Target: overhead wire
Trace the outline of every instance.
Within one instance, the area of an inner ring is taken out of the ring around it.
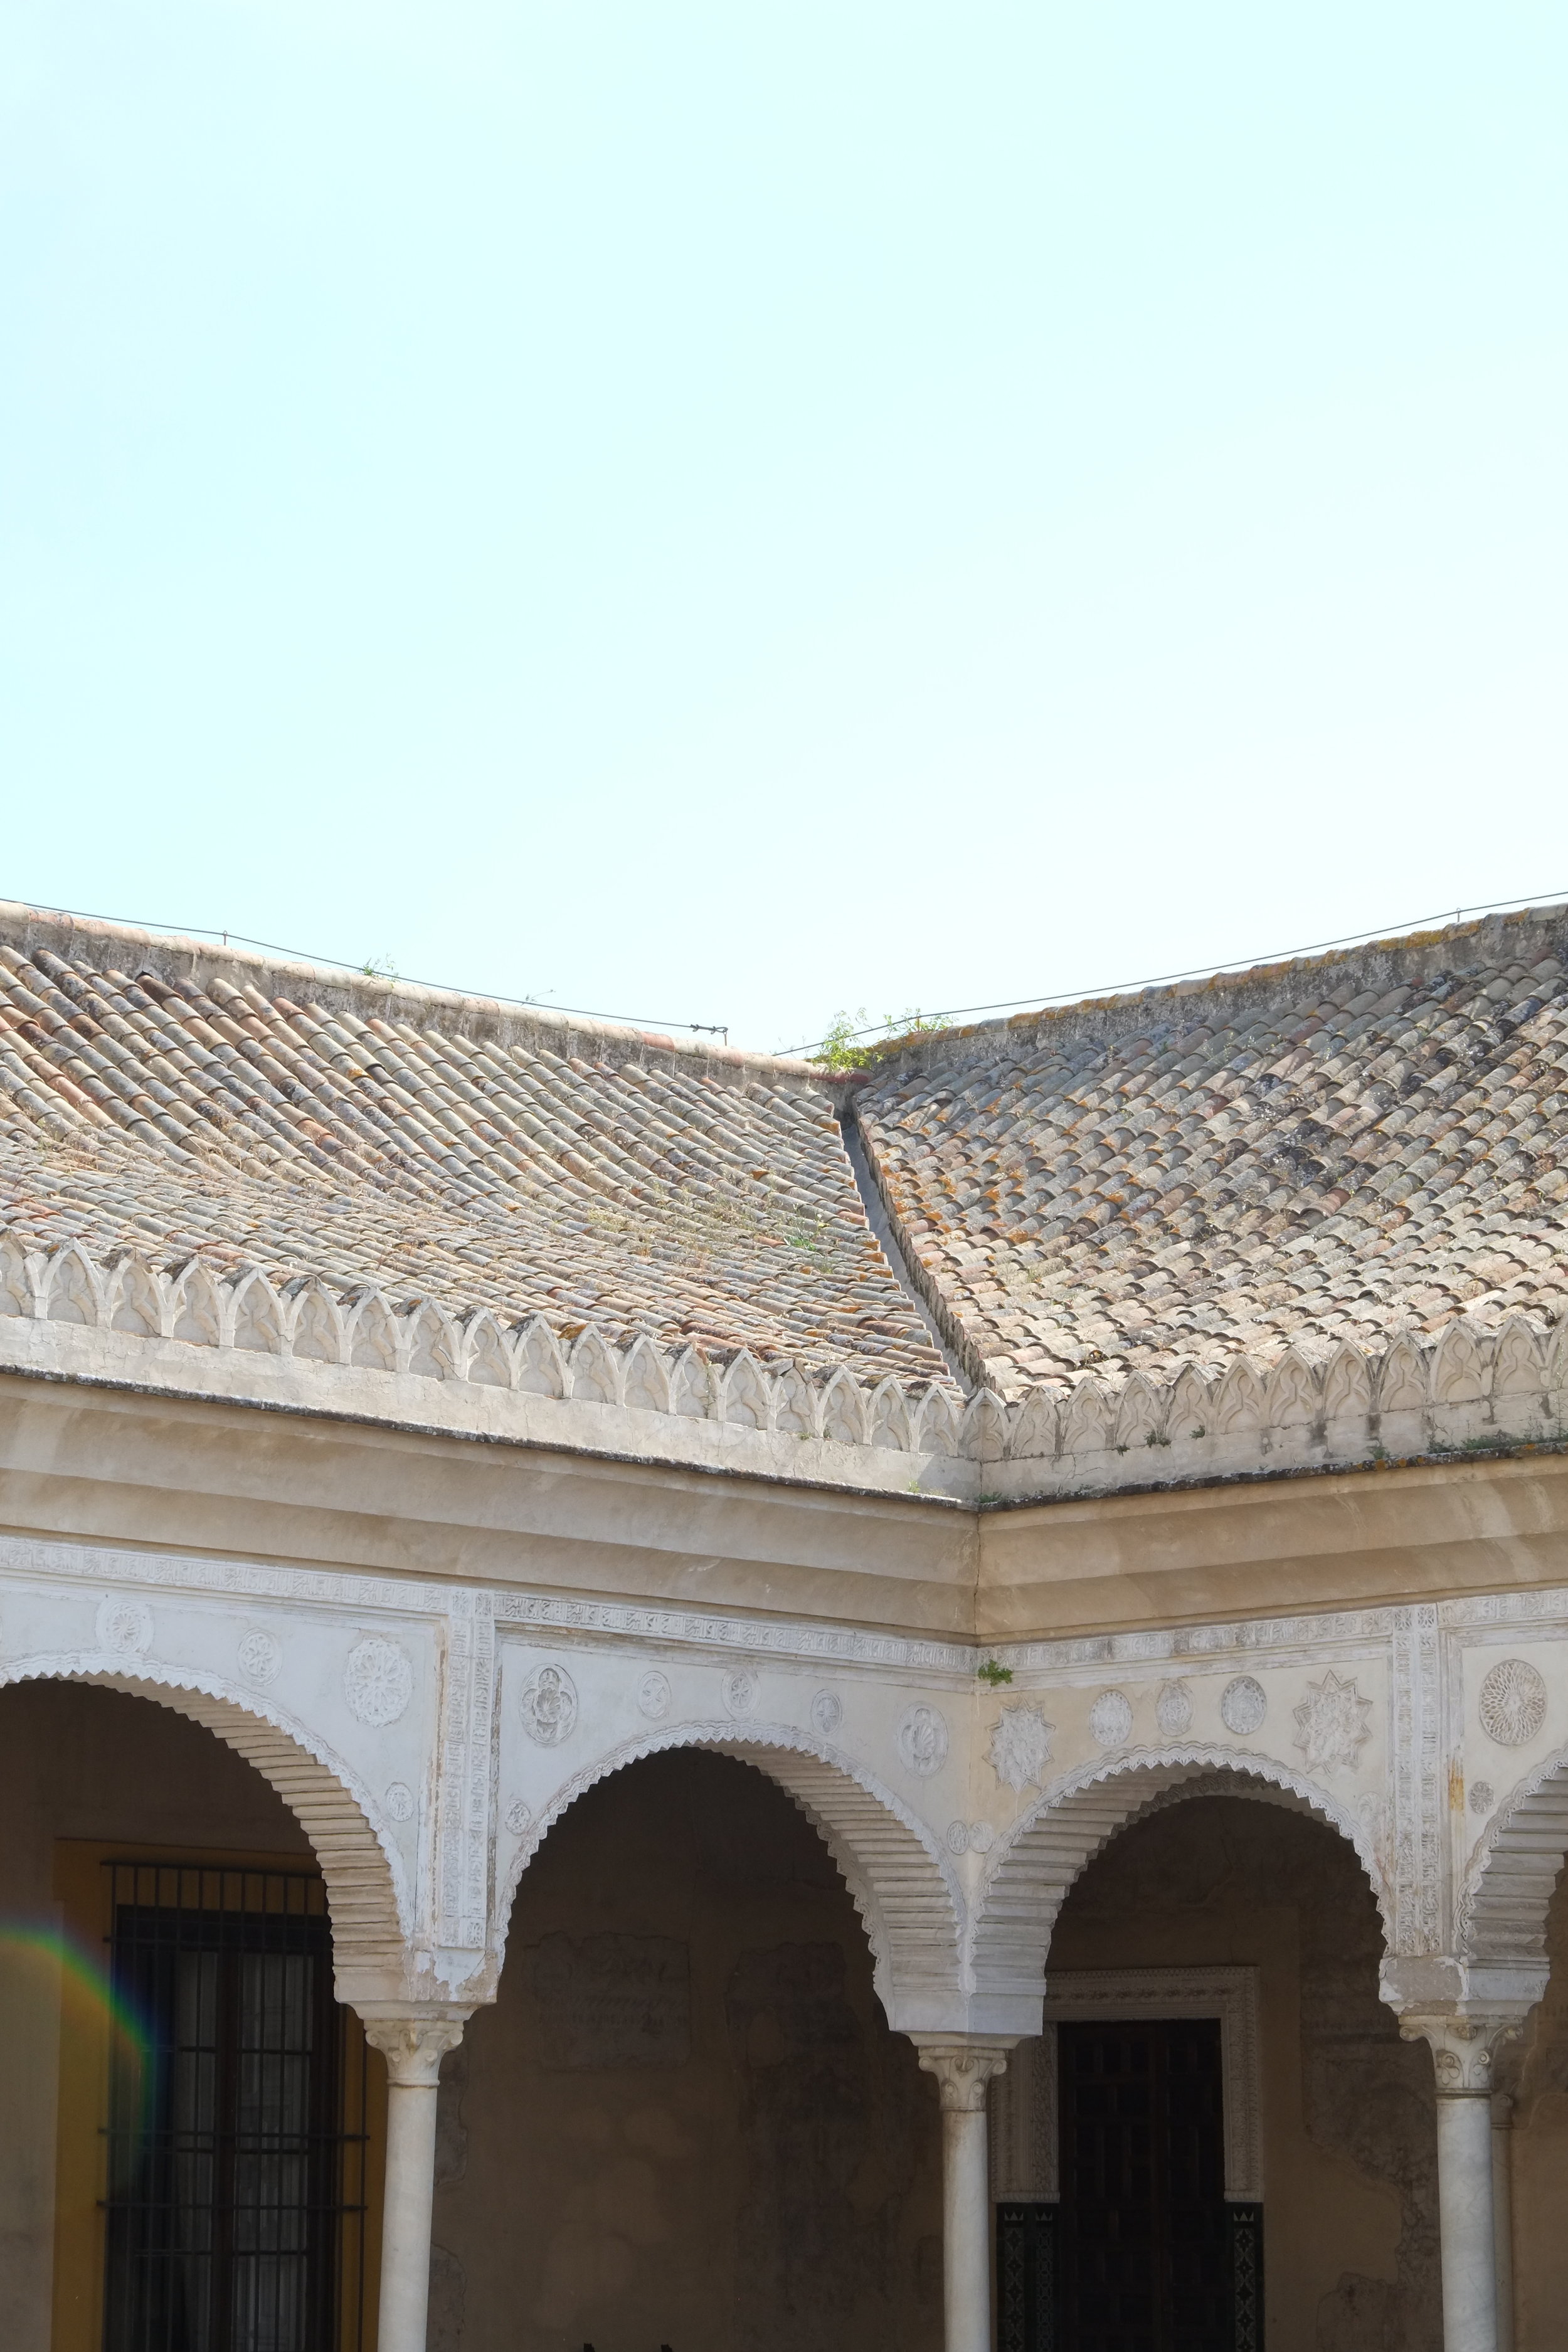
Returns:
[[[427,981],[378,964],[374,960],[357,965],[334,957],[315,955],[226,929],[174,925],[55,907],[30,899],[20,902],[37,913],[66,917],[69,919],[108,923],[162,935],[166,939],[189,938],[247,945],[295,961],[384,981],[387,984],[435,989],[452,994],[480,996],[491,1003],[550,1013],[563,1013],[641,1029],[680,1029],[728,1038],[729,1024],[616,1014],[560,1004],[532,997],[514,998],[489,991],[454,989],[450,983]]]
[[[1175,984],[1183,980],[1223,975],[1321,953],[1341,947],[1374,942],[1472,915],[1535,906],[1547,907],[1568,899],[1568,891],[1468,906],[1314,944],[1198,966],[1183,971],[1092,988],[1077,988],[985,1004],[945,1008],[915,1016],[915,1022],[935,1024],[983,1014],[1096,1000],[1117,995],[1134,995],[1149,988]],[[918,1027],[900,1031],[896,1023],[885,1022],[857,1030],[835,1033],[837,1042],[847,1045],[867,1037],[897,1037],[918,1033]],[[809,1055],[831,1041],[826,1037],[785,1050],[790,1056]]]

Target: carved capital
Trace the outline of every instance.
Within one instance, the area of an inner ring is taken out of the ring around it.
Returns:
[[[915,2036],[920,2065],[938,2079],[942,2112],[978,2113],[984,2112],[988,2082],[1004,2072],[1013,2042],[985,2039],[932,2038]]]
[[[415,2012],[377,2015],[364,2020],[367,2042],[385,2055],[389,2083],[394,2086],[431,2088],[437,2085],[442,2057],[460,2042],[466,2021],[465,2014]]]
[[[1438,2095],[1492,2095],[1494,2061],[1500,2047],[1522,2033],[1525,2011],[1424,2011],[1406,2009],[1399,2016],[1399,2032],[1405,2041],[1426,2040],[1432,2049]]]

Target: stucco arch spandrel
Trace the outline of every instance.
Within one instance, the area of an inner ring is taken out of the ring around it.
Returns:
[[[1118,1832],[1166,1803],[1211,1793],[1247,1797],[1313,1813],[1351,1843],[1372,1887],[1388,1937],[1392,1899],[1366,1825],[1316,1784],[1268,1757],[1214,1746],[1184,1745],[1159,1750],[1131,1750],[1110,1762],[1085,1765],[1058,1780],[998,1847],[972,1927],[968,1959],[976,2004],[999,2019],[1016,2011],[1019,2021],[1006,2030],[1037,2033],[1047,1959],[1055,1922],[1067,1894],[1080,1874]]]
[[[1508,1962],[1537,1962],[1544,1957],[1547,1911],[1568,1851],[1568,1746],[1547,1758],[1510,1793],[1483,1836],[1464,1875],[1457,1907],[1457,1940],[1459,1951],[1471,1958]]]
[[[576,1801],[599,1781],[655,1754],[697,1748],[724,1754],[756,1769],[783,1788],[822,1836],[861,1916],[873,1957],[875,1988],[892,2027],[907,2031],[955,2029],[963,2024],[960,1958],[966,1907],[961,1886],[933,1832],[890,1791],[842,1753],[793,1727],[726,1721],[668,1726],[608,1752],[561,1787],[520,1843],[498,1908],[496,1948],[502,1949],[519,1883],[547,1833]]]
[[[152,1660],[128,1673],[122,1660],[110,1664],[95,1654],[25,1659],[0,1673],[0,1685],[57,1679],[107,1688],[157,1703],[203,1726],[249,1762],[279,1795],[300,1822],[321,1864],[331,1918],[338,1998],[346,2000],[408,1997],[415,1993],[416,1963],[411,1947],[412,1896],[404,1865],[386,1825],[377,1823],[374,1802],[342,1758],[303,1727],[249,1691],[242,1693],[210,1676],[178,1674]]]

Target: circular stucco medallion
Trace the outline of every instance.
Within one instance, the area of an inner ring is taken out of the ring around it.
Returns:
[[[237,1648],[237,1658],[240,1671],[249,1682],[264,1685],[271,1683],[279,1670],[282,1660],[281,1644],[270,1632],[254,1626],[242,1634]]]
[[[945,1832],[945,1843],[949,1851],[957,1857],[969,1850],[970,1841],[970,1826],[962,1820],[955,1820],[950,1822]]]
[[[668,1713],[671,1702],[671,1687],[667,1676],[659,1670],[650,1670],[643,1675],[637,1686],[637,1702],[640,1712],[649,1720],[659,1720]]]
[[[574,1685],[564,1666],[550,1662],[534,1669],[523,1682],[519,1696],[519,1709],[524,1732],[538,1744],[546,1748],[559,1745],[569,1737],[577,1720],[578,1702]]]
[[[1091,1736],[1103,1750],[1126,1746],[1131,1737],[1133,1719],[1132,1706],[1126,1695],[1119,1690],[1109,1690],[1099,1694],[1090,1709],[1089,1722]]]
[[[413,1693],[413,1668],[408,1656],[398,1643],[377,1635],[361,1641],[351,1653],[344,1670],[344,1690],[349,1706],[358,1720],[373,1727],[386,1727],[398,1719],[406,1709]]]
[[[1479,1698],[1479,1714],[1483,1729],[1493,1742],[1505,1747],[1517,1747],[1533,1738],[1540,1730],[1545,1716],[1547,1698],[1546,1684],[1537,1668],[1527,1660],[1509,1657],[1492,1667],[1482,1681]]]
[[[529,1806],[521,1799],[516,1799],[509,1805],[504,1817],[506,1829],[513,1835],[521,1835],[530,1826],[532,1817]]]
[[[1220,1701],[1220,1713],[1224,1725],[1234,1736],[1246,1737],[1257,1731],[1264,1721],[1268,1707],[1267,1696],[1261,1685],[1252,1675],[1238,1675],[1226,1685]]]
[[[401,1823],[412,1819],[415,1810],[415,1801],[412,1791],[405,1783],[395,1781],[389,1786],[386,1794],[387,1810],[393,1820]]]
[[[1191,1696],[1184,1681],[1178,1680],[1165,1683],[1160,1690],[1156,1704],[1156,1722],[1161,1732],[1168,1738],[1178,1738],[1187,1732],[1191,1726],[1193,1714]]]
[[[733,1717],[748,1717],[755,1707],[759,1686],[757,1675],[747,1666],[728,1671],[723,1677],[721,1686],[724,1707]]]
[[[125,1596],[110,1594],[100,1604],[95,1621],[99,1648],[110,1653],[135,1655],[144,1654],[152,1644],[153,1622],[150,1611],[143,1602]]]
[[[947,1757],[949,1742],[948,1726],[940,1711],[929,1705],[918,1704],[908,1709],[897,1731],[898,1752],[908,1769],[921,1777],[928,1777],[940,1769]]]
[[[842,1701],[837,1693],[824,1688],[816,1694],[811,1704],[811,1720],[814,1727],[822,1738],[831,1739],[837,1733],[842,1721],[843,1710]]]
[[[1468,1806],[1472,1813],[1480,1816],[1491,1811],[1496,1802],[1495,1790],[1490,1783],[1483,1780],[1479,1780],[1471,1783],[1468,1792]]]

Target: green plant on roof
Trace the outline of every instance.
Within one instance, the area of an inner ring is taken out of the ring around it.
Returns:
[[[389,955],[369,957],[361,968],[363,975],[369,978],[385,980],[395,982],[399,976],[396,966]]]
[[[992,1688],[1011,1684],[1014,1678],[1012,1670],[992,1658],[983,1663],[977,1669],[977,1677]]]
[[[879,1033],[863,1006],[854,1013],[840,1012],[810,1059],[831,1075],[868,1066],[883,1048],[913,1034],[945,1030],[950,1024],[944,1015],[925,1016],[919,1009],[907,1010],[902,1015],[883,1014]]]

